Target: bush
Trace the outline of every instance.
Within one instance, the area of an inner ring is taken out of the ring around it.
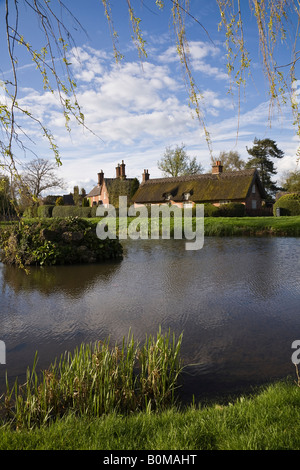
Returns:
[[[37,216],[43,218],[51,218],[54,206],[52,205],[41,205],[43,206],[39,206],[37,210]]]
[[[204,204],[204,216],[207,217],[242,217],[246,215],[245,205],[240,203],[233,203],[223,204],[217,207],[210,203]]]
[[[222,217],[241,217],[245,216],[245,205],[240,203],[229,203],[227,204],[221,205],[219,208],[219,216]]]
[[[36,206],[30,206],[25,209],[23,213],[23,217],[30,218],[34,218],[38,216],[38,207]]]
[[[273,208],[273,213],[275,217],[276,215],[276,209],[280,207],[280,212],[282,216],[296,216],[300,215],[300,194],[298,193],[294,193],[292,194],[288,194],[281,197],[278,200],[274,205]]]
[[[219,215],[219,208],[210,203],[206,203],[205,205],[204,203],[204,216],[207,217],[218,217]]]
[[[80,218],[69,217],[64,219],[41,219],[32,223],[24,223],[12,226],[0,232],[0,261],[7,264],[22,266],[31,265],[54,265],[84,263],[92,263],[122,256],[122,247],[118,240],[112,240],[108,239],[102,240],[98,239],[96,232],[96,226],[88,221]]]
[[[68,217],[73,217],[90,218],[91,216],[91,207],[69,206],[55,206],[52,213],[52,217],[57,217],[61,218]]]
[[[62,198],[61,196],[57,198],[55,202],[55,205],[58,206],[62,206],[64,205],[64,201],[63,196]]]

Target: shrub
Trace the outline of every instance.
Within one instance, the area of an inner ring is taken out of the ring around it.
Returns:
[[[41,205],[43,206],[39,206],[37,210],[37,216],[43,218],[50,218],[52,217],[52,213],[54,206],[52,205]]]
[[[96,233],[96,226],[88,221],[83,219],[71,217],[63,219],[41,219],[32,223],[24,223],[12,226],[0,233],[0,260],[7,264],[22,266],[31,265],[54,265],[84,263],[92,263],[122,256],[122,247],[118,240],[99,240]]]
[[[291,194],[287,194],[279,198],[277,202],[274,204],[273,209],[273,213],[276,217],[276,209],[279,208],[281,209],[281,215],[286,216],[295,216],[300,215],[300,194],[298,193],[293,193]]]
[[[204,203],[204,216],[207,217],[218,217],[219,215],[219,208],[210,203],[206,203],[205,205]]]
[[[30,206],[25,209],[23,213],[23,217],[30,218],[34,218],[38,216],[38,207],[36,206]]]
[[[52,217],[57,217],[61,218],[66,217],[76,217],[87,218],[91,217],[91,207],[69,206],[55,206],[52,213]]]
[[[61,196],[57,198],[55,202],[55,205],[58,206],[62,206],[64,205],[64,201],[63,196],[62,198]]]
[[[245,205],[240,203],[235,203],[231,203],[223,204],[217,207],[210,203],[208,203],[204,204],[204,216],[207,217],[242,217],[246,215]]]
[[[219,208],[219,216],[224,217],[241,217],[245,216],[245,205],[240,203],[229,203],[227,204],[221,205]]]

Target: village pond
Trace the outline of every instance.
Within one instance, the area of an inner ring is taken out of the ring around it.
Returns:
[[[203,249],[196,251],[186,251],[184,240],[141,240],[124,242],[124,260],[88,265],[30,268],[29,275],[15,267],[0,264],[0,339],[6,345],[6,365],[0,365],[0,391],[4,391],[6,371],[11,382],[18,376],[21,383],[28,366],[32,366],[36,351],[38,351],[38,368],[45,368],[65,351],[71,351],[83,342],[89,343],[111,337],[111,345],[128,335],[130,329],[136,339],[143,341],[148,334],[156,334],[160,325],[163,332],[170,330],[178,335],[183,332],[181,356],[187,367],[182,376],[181,397],[188,400],[194,395],[196,399],[248,390],[254,386],[295,374],[295,367],[291,361],[293,341],[300,340],[300,274],[299,269],[300,249],[299,238],[215,238],[206,238]]]

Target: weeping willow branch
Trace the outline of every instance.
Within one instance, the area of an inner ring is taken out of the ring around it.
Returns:
[[[11,67],[11,79],[0,82],[4,97],[0,103],[0,148],[2,155],[1,164],[10,169],[16,170],[14,146],[26,148],[22,140],[26,135],[17,119],[22,117],[39,125],[42,133],[47,140],[58,164],[61,164],[59,153],[53,136],[42,121],[29,110],[18,103],[18,48],[22,47],[30,57],[41,77],[44,89],[57,97],[62,109],[67,131],[71,130],[71,118],[80,125],[85,126],[84,116],[76,96],[76,84],[72,77],[70,64],[68,60],[70,46],[74,46],[74,41],[60,13],[64,12],[83,29],[79,22],[61,0],[54,2],[47,0],[5,0],[5,19],[7,48]],[[299,49],[298,45],[300,16],[300,0],[248,0],[248,5],[246,0],[215,0],[220,12],[219,30],[225,31],[225,45],[227,49],[227,69],[230,80],[230,94],[237,86],[238,96],[238,117],[240,113],[241,90],[245,87],[248,78],[251,74],[251,58],[247,49],[244,22],[250,9],[257,24],[258,42],[261,53],[263,69],[269,85],[270,109],[270,117],[274,106],[286,106],[289,98],[291,108],[294,114],[294,124],[300,138],[300,118],[297,89],[296,65],[299,59]],[[186,18],[191,19],[201,27],[210,40],[209,33],[200,20],[190,12],[189,0],[147,0],[159,10],[168,8],[174,29],[177,52],[182,66],[184,82],[188,92],[190,103],[201,126],[211,154],[212,144],[205,120],[205,109],[201,92],[196,84],[190,60],[189,43],[186,30]],[[20,32],[20,4],[26,6],[38,20],[44,39],[44,46],[38,51]],[[133,0],[124,0],[127,7],[132,30],[132,38],[141,59],[147,58],[147,45],[143,35],[142,21],[135,12]],[[113,22],[111,4],[110,0],[101,0],[108,23],[116,61],[123,58],[118,46],[118,35]],[[285,65],[276,62],[276,55],[278,46],[287,42],[288,37],[294,29],[291,57]],[[58,65],[63,67],[63,72],[59,74]]]
[[[76,96],[76,84],[72,77],[68,55],[70,44],[75,45],[72,36],[62,21],[52,8],[48,0],[23,0],[23,4],[27,6],[33,14],[39,20],[40,28],[43,34],[45,42],[40,51],[35,49],[20,32],[19,19],[19,0],[5,0],[5,20],[7,49],[11,67],[11,79],[0,82],[5,98],[0,101],[0,123],[3,137],[0,141],[0,146],[3,159],[2,164],[6,170],[17,173],[15,152],[14,148],[15,144],[25,150],[26,148],[18,132],[22,129],[16,120],[21,117],[36,123],[40,127],[42,134],[46,139],[58,165],[61,165],[59,151],[51,132],[40,119],[35,116],[30,110],[21,106],[18,102],[18,55],[16,49],[23,47],[38,71],[42,80],[43,88],[55,96],[60,104],[65,120],[66,131],[71,132],[70,124],[71,116],[79,124],[85,127],[84,117]],[[61,1],[57,0],[56,4],[70,15],[72,19],[79,23]],[[59,73],[57,69],[58,64],[63,67],[63,74]],[[66,76],[65,82],[59,77]],[[21,136],[28,138],[24,131]]]

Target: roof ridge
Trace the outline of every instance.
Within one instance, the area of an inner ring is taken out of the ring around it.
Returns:
[[[210,173],[191,175],[186,175],[174,177],[152,178],[141,184],[143,185],[147,184],[152,184],[168,182],[178,182],[193,181],[199,179],[205,179],[203,178],[211,179],[231,177],[242,176],[253,173],[257,170],[254,168],[249,169],[240,170],[232,171],[228,171],[223,173],[217,174]]]

